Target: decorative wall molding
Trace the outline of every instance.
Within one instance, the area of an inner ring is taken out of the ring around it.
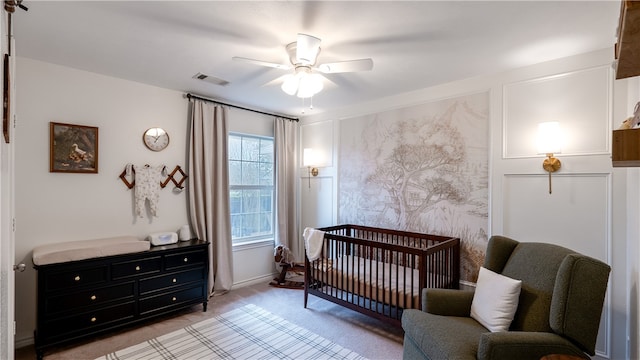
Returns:
[[[312,148],[319,158],[320,163],[316,164],[320,167],[329,167],[333,166],[333,152],[334,148],[333,125],[333,121],[327,121],[325,122],[321,122],[303,125],[301,127],[301,155],[304,148]],[[300,166],[302,166],[302,156],[300,156]]]
[[[613,71],[610,66],[598,66],[586,69],[510,83],[503,86],[503,157],[507,159],[533,157],[539,156],[535,144],[538,123],[549,121],[559,121],[563,130],[565,139],[562,151],[562,155],[594,155],[611,153],[610,139],[611,135]]]
[[[334,200],[334,180],[332,176],[321,176],[312,177],[308,183],[306,178],[300,183],[300,193],[301,203],[308,205],[301,208],[301,228],[308,227],[317,227],[330,226],[335,224],[334,220],[335,218],[334,212],[337,207]]]
[[[504,174],[502,181],[503,217],[503,235],[522,241],[541,242],[548,242],[569,248],[612,265],[612,174],[607,172],[594,172],[592,173],[568,173],[553,175],[554,194],[547,194],[547,174]],[[596,350],[598,355],[608,358],[611,353],[611,343],[613,308],[610,281],[605,303]],[[571,226],[571,224],[582,224],[579,226]]]

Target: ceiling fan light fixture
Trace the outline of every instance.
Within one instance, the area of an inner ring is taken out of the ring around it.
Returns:
[[[301,66],[296,68],[295,74],[289,74],[285,76],[281,88],[287,95],[295,95],[301,98],[309,98],[323,90],[323,79],[321,75],[312,73],[310,68]]]
[[[297,96],[301,98],[309,98],[323,90],[323,86],[322,77],[317,74],[308,74],[305,76],[301,77],[299,83]]]
[[[298,81],[299,83],[297,76],[292,74],[289,74],[285,76],[284,81],[281,86],[281,88],[286,94],[291,95],[295,95],[297,91],[298,87]]]

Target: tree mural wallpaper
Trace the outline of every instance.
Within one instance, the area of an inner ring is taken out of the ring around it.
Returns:
[[[489,93],[483,92],[340,121],[339,190],[339,222],[459,237],[462,243],[461,274],[463,280],[475,281],[481,264],[488,239],[488,139]]]

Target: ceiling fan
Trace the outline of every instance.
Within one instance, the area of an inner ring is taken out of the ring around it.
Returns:
[[[281,87],[285,93],[303,98],[311,97],[321,91],[323,87],[323,77],[320,73],[328,74],[333,73],[339,73],[363,71],[370,71],[373,67],[373,60],[369,58],[317,64],[317,58],[320,52],[320,47],[321,39],[310,35],[299,33],[297,36],[297,41],[286,45],[286,50],[290,60],[290,64],[284,64],[274,63],[242,57],[233,57],[233,60],[241,61],[263,66],[286,70],[294,69],[294,73],[285,76],[284,81]]]

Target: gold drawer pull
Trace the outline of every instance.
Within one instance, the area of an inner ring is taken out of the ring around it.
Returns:
[[[178,298],[174,297],[173,296],[172,301],[176,301],[177,299]]]
[[[188,262],[188,258],[186,256],[183,260],[184,262]]]
[[[136,271],[140,271],[141,270],[140,266],[136,266],[135,269]]]
[[[93,295],[89,298],[92,300],[96,300],[97,297],[94,295]]]
[[[80,276],[78,275],[76,276],[75,276],[74,280],[76,281],[80,281]]]
[[[175,279],[174,277],[172,280],[173,283],[176,283],[177,281],[176,277]]]
[[[92,317],[91,320],[91,322],[96,322],[97,320],[97,318],[96,317]]]

